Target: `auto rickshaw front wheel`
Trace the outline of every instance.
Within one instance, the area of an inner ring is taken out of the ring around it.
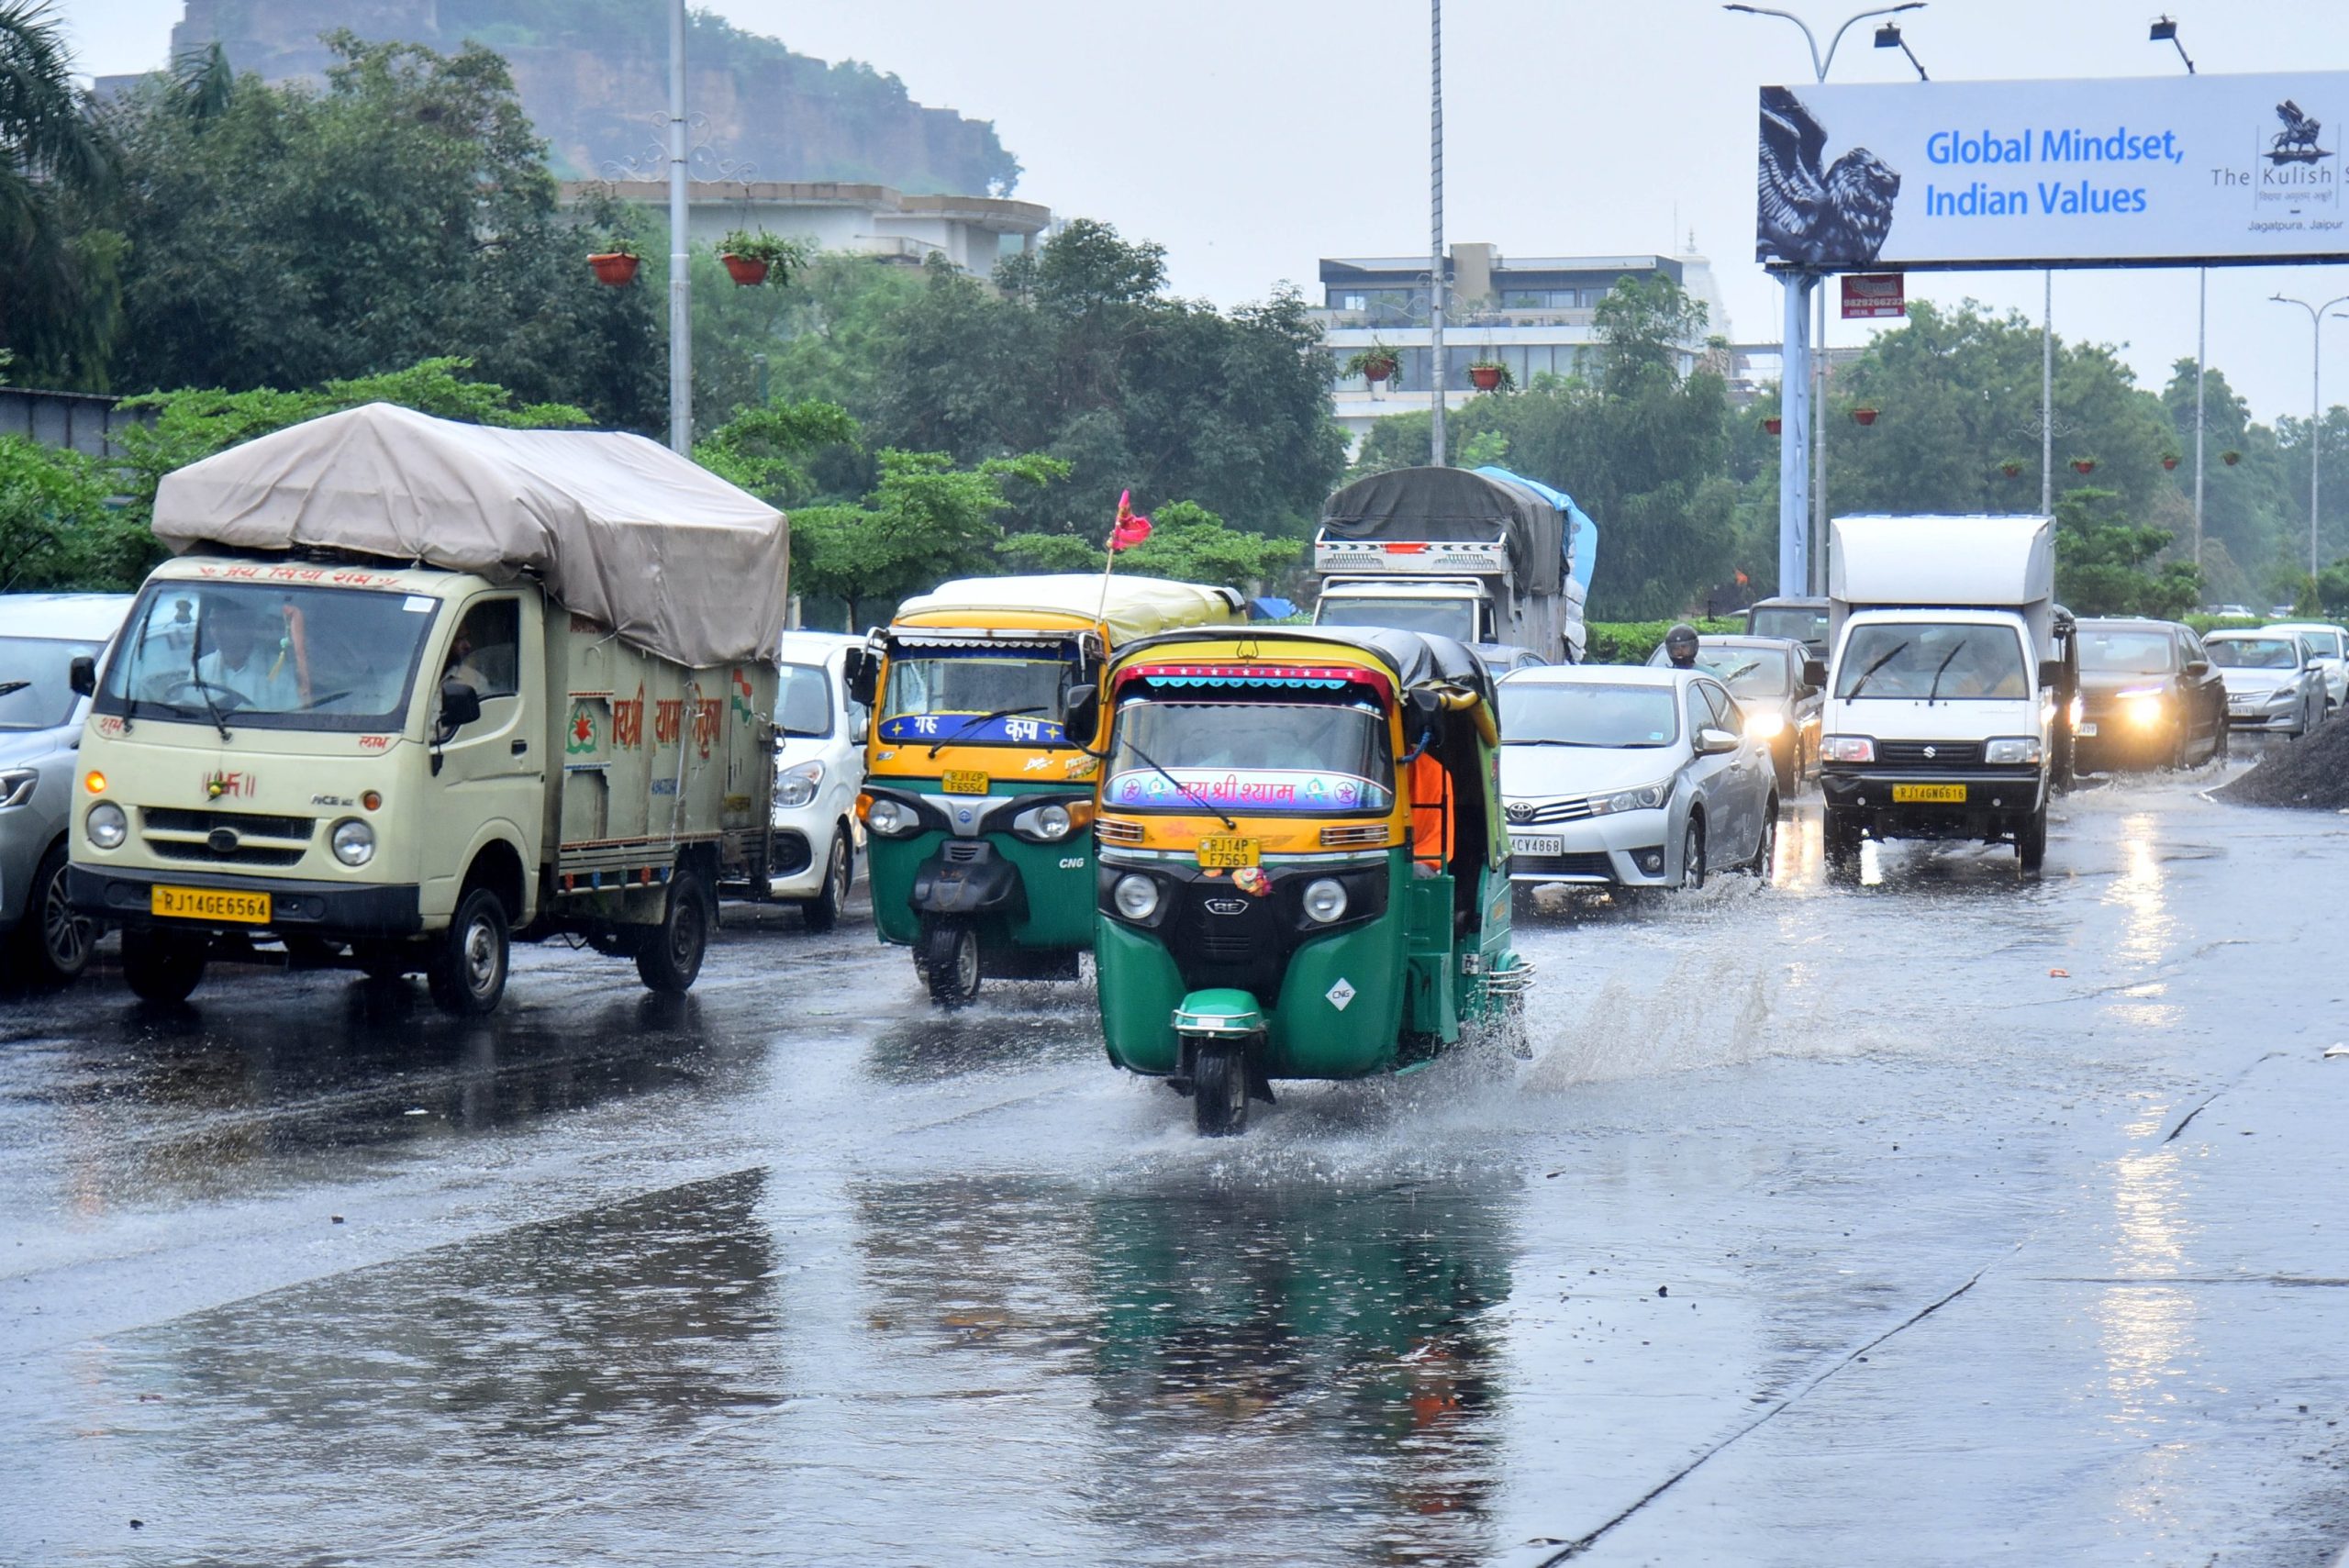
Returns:
[[[1192,1052],[1191,1080],[1196,1131],[1202,1137],[1232,1136],[1245,1131],[1250,1096],[1249,1076],[1242,1050],[1228,1044],[1210,1046],[1203,1043]]]
[[[916,966],[928,985],[933,1003],[942,1006],[961,1006],[976,999],[981,989],[980,949],[976,929],[963,920],[937,920],[924,923],[915,949]]]

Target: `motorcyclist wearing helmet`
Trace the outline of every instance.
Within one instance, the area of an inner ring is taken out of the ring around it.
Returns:
[[[1664,645],[1670,666],[1676,669],[1696,669],[1699,635],[1693,627],[1684,621],[1672,626],[1664,638]]]

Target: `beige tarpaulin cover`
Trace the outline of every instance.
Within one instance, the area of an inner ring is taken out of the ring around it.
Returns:
[[[507,580],[533,574],[558,603],[653,653],[693,667],[773,657],[786,620],[787,523],[777,510],[646,438],[618,433],[497,429],[439,419],[389,405],[371,404],[263,436],[164,476],[156,497],[153,531],[175,553],[206,544],[249,550],[338,549]]]
[[[952,580],[901,605],[894,624],[930,627],[1059,629],[1074,625],[1104,627],[1111,648],[1162,630],[1242,620],[1242,597],[1231,589],[1152,578],[1110,576],[1106,585],[1101,574],[1070,573]]]

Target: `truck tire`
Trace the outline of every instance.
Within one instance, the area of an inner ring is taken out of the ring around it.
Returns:
[[[832,931],[848,899],[853,875],[852,840],[845,823],[837,824],[828,860],[824,882],[816,895],[801,903],[801,910],[804,926],[809,932],[821,933]]]
[[[125,980],[136,995],[152,1003],[173,1004],[184,1002],[200,983],[206,965],[209,940],[206,934],[147,928],[129,928],[123,932],[122,959]]]
[[[60,987],[73,982],[84,969],[102,930],[98,924],[73,910],[66,895],[67,854],[64,844],[52,845],[39,863],[28,890],[28,902],[19,925],[0,949],[0,975],[11,984],[44,988]]]
[[[2020,871],[2026,876],[2036,877],[2042,873],[2047,843],[2047,809],[2043,806],[2031,815],[2015,833]]]
[[[461,1017],[484,1017],[497,1008],[507,979],[510,959],[510,933],[507,915],[496,895],[486,887],[473,886],[463,895],[447,929],[438,935],[426,969],[429,989],[435,1003],[445,1012]]]
[[[657,927],[646,932],[635,958],[642,984],[653,991],[682,995],[693,986],[704,961],[712,917],[711,899],[697,873],[681,867],[671,878],[662,920]]]

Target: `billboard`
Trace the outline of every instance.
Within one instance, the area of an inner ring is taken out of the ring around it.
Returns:
[[[1815,271],[2282,262],[2349,260],[2349,211],[2344,211],[2341,129],[2349,127],[2349,72],[2094,80],[1773,86],[1761,89],[1757,260],[1776,267]]]

